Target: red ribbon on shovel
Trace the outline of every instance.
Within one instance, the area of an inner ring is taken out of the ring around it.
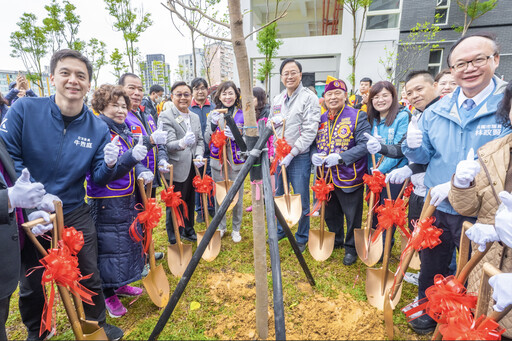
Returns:
[[[198,175],[193,178],[193,187],[195,188],[196,192],[202,194],[202,193],[206,193],[208,198],[209,203],[211,204],[211,200],[212,192],[214,195],[214,189],[215,189],[213,180],[210,176],[205,174],[203,178],[202,178]]]
[[[315,195],[317,201],[312,211],[307,215],[310,216],[314,214],[314,213],[319,211],[321,208],[322,202],[324,202],[328,201],[330,196],[330,192],[334,190],[334,185],[331,183],[327,184],[324,178],[321,178],[316,180],[314,185],[311,187]]]
[[[274,159],[272,162],[270,170],[270,174],[272,175],[276,173],[278,164],[281,160],[291,152],[292,147],[288,144],[284,138],[277,138],[275,144],[276,146]]]
[[[132,239],[136,242],[143,241],[143,247],[144,253],[147,253],[152,239],[152,229],[156,227],[158,224],[162,215],[162,211],[160,206],[157,203],[155,198],[150,198],[147,202],[145,209],[137,215],[136,219],[134,220],[129,229],[129,233]],[[138,223],[142,225],[146,233],[140,233],[137,227]]]

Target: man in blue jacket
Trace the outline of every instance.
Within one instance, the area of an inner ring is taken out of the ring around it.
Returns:
[[[476,150],[486,143],[509,133],[509,129],[503,127],[497,120],[495,114],[498,105],[502,98],[506,83],[493,75],[499,64],[500,57],[495,38],[489,35],[479,34],[460,38],[451,48],[447,60],[455,80],[459,86],[452,94],[447,95],[427,109],[417,123],[414,117],[409,125],[406,140],[402,145],[403,152],[410,161],[421,164],[428,164],[424,181],[426,188],[432,188],[432,205],[438,206],[435,214],[436,226],[442,229],[441,244],[434,248],[423,250],[420,255],[422,264],[419,279],[419,299],[425,298],[425,290],[433,284],[433,278],[437,273],[447,277],[454,248],[459,246],[462,224],[465,220],[475,222],[475,217],[465,217],[458,215],[446,199],[450,188],[450,182],[459,161],[465,160],[470,149]],[[413,329],[421,335],[434,330],[436,323],[426,314],[410,322]]]
[[[77,51],[65,49],[56,52],[52,57],[50,65],[51,72],[50,79],[56,90],[56,94],[50,97],[30,98],[15,103],[10,109],[0,128],[0,136],[5,142],[7,149],[13,160],[18,174],[26,167],[34,180],[43,184],[47,192],[38,208],[54,212],[53,200],[62,200],[65,226],[73,226],[83,233],[85,244],[78,255],[79,268],[83,276],[93,274],[90,278],[80,282],[98,295],[93,296],[94,305],[83,304],[87,319],[96,320],[104,328],[109,339],[120,339],[123,335],[122,329],[106,324],[105,305],[97,263],[97,241],[95,227],[89,212],[89,206],[84,202],[85,192],[84,184],[86,173],[89,172],[95,183],[106,185],[116,176],[118,147],[110,141],[109,129],[105,123],[95,117],[88,107],[83,104],[83,98],[90,88],[92,75],[92,64]],[[44,303],[44,297],[41,283],[42,269],[34,271],[29,277],[21,276],[19,304],[21,317],[28,330],[28,339],[38,339],[46,337],[46,333],[39,337],[39,331]],[[22,273],[38,265],[41,256],[31,242],[27,240],[22,252]]]

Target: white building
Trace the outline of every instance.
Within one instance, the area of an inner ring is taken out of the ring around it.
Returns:
[[[186,82],[190,84],[192,80],[196,77],[194,74],[194,62],[192,53],[178,56],[178,69],[176,70],[176,74],[177,80],[181,80]],[[196,63],[196,71],[197,77],[205,77],[204,62],[204,50],[196,47],[195,51]]]
[[[235,59],[232,46],[224,42],[216,42],[205,47],[204,60],[205,78],[209,83],[210,85],[219,84],[224,81],[234,79],[234,71]]]

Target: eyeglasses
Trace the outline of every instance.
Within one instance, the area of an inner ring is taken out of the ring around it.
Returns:
[[[176,93],[172,95],[175,96],[177,98],[187,98],[191,97],[191,94],[189,93]]]
[[[385,100],[393,96],[389,94],[384,94],[380,96],[374,96],[372,99],[372,101],[379,101],[380,99]]]
[[[293,71],[291,72],[286,72],[282,74],[282,77],[285,78],[291,77],[293,78],[299,74],[299,72]]]
[[[475,68],[481,67],[487,64],[488,60],[496,55],[496,53],[495,53],[489,56],[480,56],[475,58],[475,59],[468,61],[461,61],[450,67],[456,72],[461,72],[466,70],[470,62]]]

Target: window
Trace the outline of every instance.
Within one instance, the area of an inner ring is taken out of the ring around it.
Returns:
[[[366,30],[379,29],[385,29],[398,28],[400,19],[400,0],[374,0],[370,5],[369,10],[367,16]]]
[[[446,25],[448,21],[448,17],[450,4],[450,0],[436,0],[435,17],[435,24],[438,25]]]
[[[441,49],[434,49],[430,51],[428,66],[428,70],[432,75],[434,78],[440,71],[442,66],[442,62],[443,50]]]

